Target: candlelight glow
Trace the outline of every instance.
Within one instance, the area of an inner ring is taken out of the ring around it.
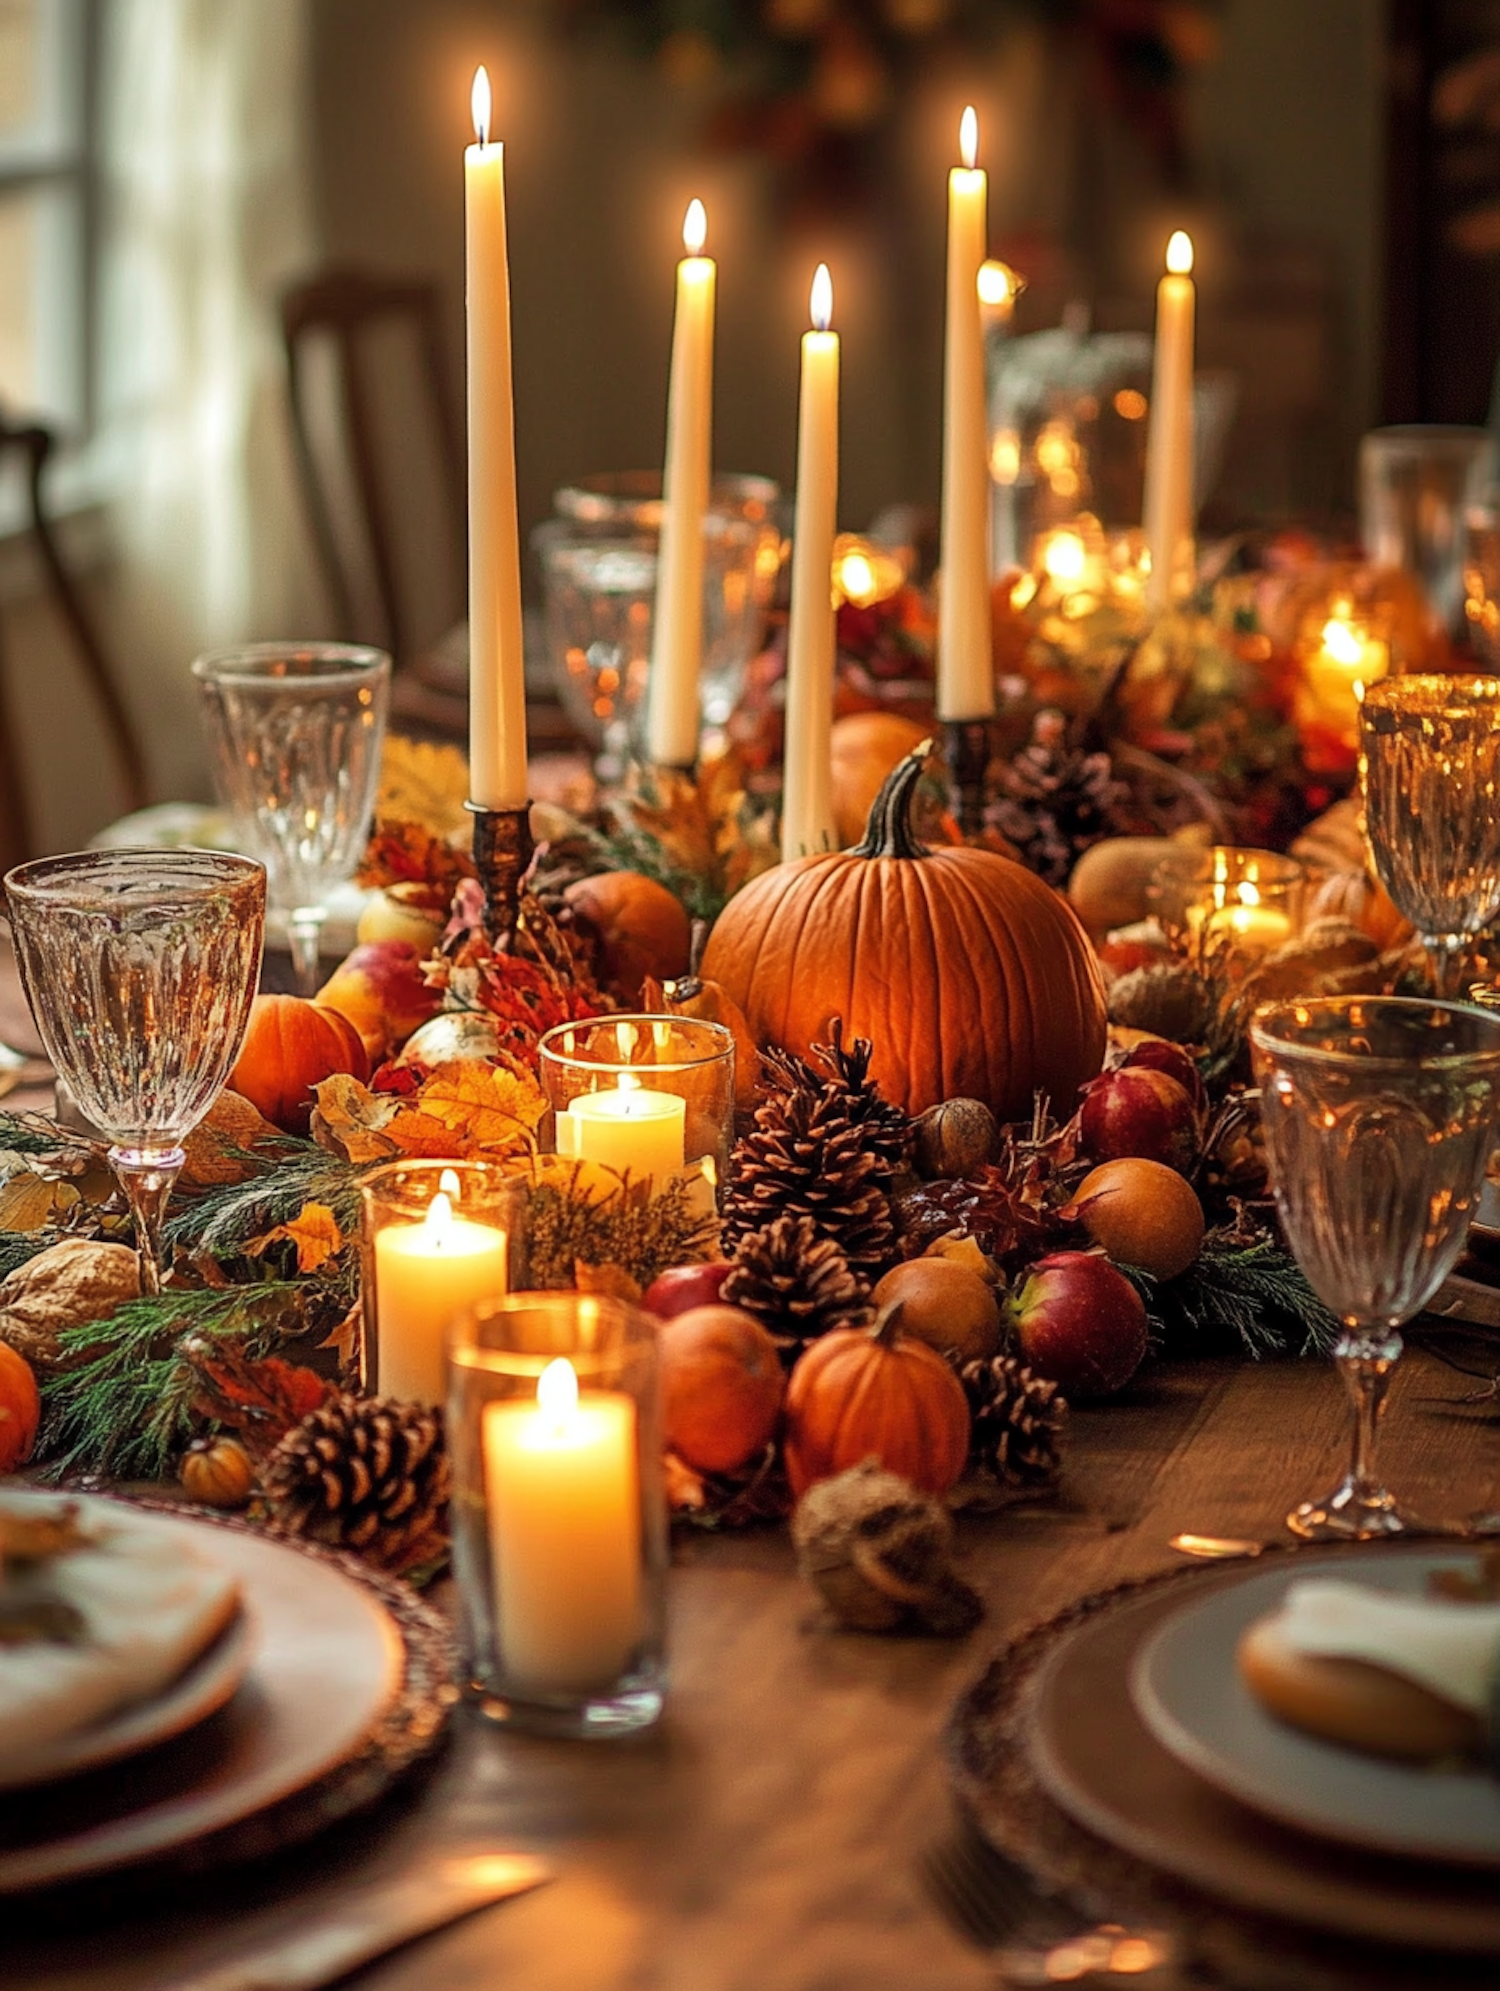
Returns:
[[[537,1382],[537,1400],[540,1413],[550,1423],[558,1427],[565,1427],[577,1413],[578,1387],[576,1374],[570,1362],[564,1358],[555,1358],[542,1371]]]
[[[1322,643],[1330,658],[1334,661],[1347,667],[1357,666],[1363,661],[1364,646],[1360,639],[1347,622],[1335,617],[1326,623],[1322,632]]]
[[[972,104],[963,111],[960,127],[960,151],[963,164],[970,171],[975,167],[977,156],[977,114]]]
[[[452,1200],[459,1197],[461,1193],[461,1184],[456,1171],[450,1168],[444,1168],[440,1176],[440,1191]]]
[[[425,1217],[424,1228],[431,1234],[435,1242],[452,1230],[453,1220],[452,1202],[450,1195],[440,1190],[433,1198]],[[445,1172],[444,1183],[449,1179]]]
[[[1193,267],[1193,245],[1186,231],[1178,230],[1173,233],[1168,242],[1166,253],[1166,266],[1169,273],[1176,275],[1188,275]]]
[[[832,566],[833,599],[836,607],[843,600],[863,609],[895,595],[906,578],[904,564],[896,554],[872,541],[855,534],[841,534],[834,540]]]
[[[1007,264],[991,258],[980,265],[977,281],[980,303],[989,307],[1001,307],[1012,302],[1022,286],[1014,273]]]
[[[706,240],[706,212],[702,200],[695,197],[689,204],[683,224],[682,237],[685,249],[690,256],[697,256],[702,253]]]
[[[815,330],[825,332],[830,328],[832,312],[832,286],[830,273],[826,264],[819,263],[811,287],[810,314]]]
[[[1254,883],[1246,881],[1241,883],[1237,888],[1237,892],[1240,903],[1244,906],[1258,906],[1260,902],[1260,894],[1258,888]]]
[[[1083,578],[1088,551],[1080,534],[1068,531],[1060,531],[1053,534],[1046,543],[1043,556],[1043,565],[1050,579],[1062,585],[1074,584]]]
[[[482,148],[487,145],[492,111],[491,87],[486,68],[481,64],[475,72],[471,93],[471,111],[478,145]]]

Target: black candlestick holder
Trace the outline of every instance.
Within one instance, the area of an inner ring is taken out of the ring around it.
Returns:
[[[944,748],[948,772],[951,809],[965,838],[978,836],[984,827],[983,818],[986,799],[986,775],[992,748],[993,723],[989,718],[943,721]]]
[[[530,803],[507,809],[490,809],[469,801],[466,806],[473,816],[473,858],[484,897],[484,930],[495,951],[505,951],[513,940],[520,909],[522,883],[535,850],[530,828]]]

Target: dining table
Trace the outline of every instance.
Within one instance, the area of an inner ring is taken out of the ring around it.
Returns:
[[[1151,1361],[1120,1397],[1071,1411],[1056,1490],[957,1521],[959,1568],[985,1602],[981,1624],[962,1639],[861,1634],[838,1627],[798,1571],[786,1527],[675,1531],[668,1591],[670,1687],[660,1723],[625,1741],[552,1740],[505,1730],[460,1707],[440,1755],[365,1812],[296,1847],[242,1866],[142,1872],[93,1891],[8,1899],[0,1910],[0,1991],[132,1991],[171,1984],[278,1930],[316,1923],[357,1883],[413,1874],[453,1850],[540,1854],[552,1871],[547,1884],[434,1933],[362,1970],[356,1982],[378,1991],[754,1991],[974,1991],[997,1982],[994,1962],[946,1916],[928,1881],[932,1854],[956,1829],[945,1733],[956,1700],[1007,1638],[1089,1594],[1184,1563],[1171,1539],[1183,1532],[1272,1543],[1293,1500],[1327,1478],[1346,1445],[1348,1405],[1327,1361]],[[1500,1506],[1500,1415],[1471,1380],[1417,1347],[1397,1369],[1384,1440],[1390,1478],[1416,1510],[1450,1517]],[[0,1038],[24,1043],[28,1028],[9,961],[0,953]],[[429,1592],[444,1610],[457,1608],[451,1584]]]

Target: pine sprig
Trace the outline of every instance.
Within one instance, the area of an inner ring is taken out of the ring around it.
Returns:
[[[0,1231],[0,1281],[5,1278],[45,1250],[74,1234],[55,1227],[46,1227],[32,1231]]]
[[[528,1198],[526,1242],[530,1284],[539,1289],[563,1289],[575,1286],[577,1265],[620,1267],[644,1290],[664,1268],[705,1257],[711,1249],[717,1220],[692,1206],[687,1185],[679,1179],[654,1196],[650,1182],[624,1182],[619,1191],[603,1199],[590,1199],[580,1188],[581,1170],[575,1169],[571,1181],[534,1180]]]
[[[1144,1299],[1154,1340],[1159,1338],[1167,1355],[1186,1356],[1228,1352],[1253,1360],[1329,1353],[1339,1332],[1338,1320],[1314,1293],[1292,1254],[1270,1231],[1247,1231],[1244,1220],[1209,1231],[1193,1267],[1165,1286],[1130,1268],[1124,1268]]]
[[[102,1144],[88,1139],[40,1114],[0,1112],[0,1151],[23,1155],[55,1154],[62,1147],[94,1150],[102,1153]]]
[[[208,1252],[219,1257],[235,1254],[248,1241],[292,1220],[309,1200],[329,1206],[345,1236],[357,1234],[360,1222],[359,1169],[312,1142],[285,1143],[273,1162],[248,1153],[242,1158],[255,1164],[258,1172],[245,1181],[206,1190],[169,1219],[165,1233],[168,1242],[191,1253]]]

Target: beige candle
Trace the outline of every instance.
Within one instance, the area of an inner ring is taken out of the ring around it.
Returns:
[[[685,1165],[686,1100],[677,1095],[644,1089],[624,1075],[618,1087],[580,1095],[556,1117],[557,1153],[574,1158],[595,1162],[637,1180],[648,1179],[658,1191]]]
[[[423,1223],[385,1225],[374,1237],[378,1383],[382,1395],[438,1406],[446,1401],[445,1336],[454,1319],[471,1308],[507,1292],[507,1234],[502,1230],[455,1217],[451,1199],[460,1192],[456,1175],[444,1173],[444,1189],[435,1195]]]
[[[472,106],[477,142],[465,151],[469,543],[470,797],[480,807],[499,809],[523,807],[528,797],[526,726],[503,145],[489,141],[490,85],[483,65],[473,79]]]
[[[943,440],[937,657],[937,715],[945,722],[989,717],[995,709],[989,577],[989,466],[983,337],[978,282],[987,239],[987,175],[976,167],[977,119],[972,106],[964,111],[961,127],[962,166],[949,171]]]
[[[1194,433],[1193,404],[1195,289],[1191,276],[1193,249],[1189,235],[1179,230],[1171,236],[1166,253],[1167,272],[1158,287],[1154,359],[1144,498],[1144,526],[1151,564],[1147,598],[1159,608],[1190,588],[1194,569]]]
[[[813,328],[802,337],[796,504],[788,642],[781,845],[783,861],[833,847],[835,836],[831,786],[831,751],[836,635],[832,574],[838,491],[840,341],[830,329],[833,290],[827,265],[819,264],[810,296]]]
[[[682,233],[687,255],[678,263],[663,492],[651,665],[648,686],[647,744],[649,759],[661,765],[688,767],[696,763],[699,738],[704,569],[703,534],[710,487],[716,264],[700,253],[707,235],[704,204],[695,198],[689,206]]]

